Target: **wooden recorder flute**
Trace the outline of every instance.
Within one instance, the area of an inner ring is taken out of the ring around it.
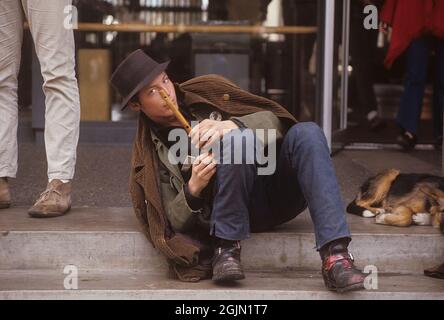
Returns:
[[[188,134],[191,130],[192,129],[189,123],[188,122],[180,112],[178,107],[173,103],[168,95],[165,91],[166,90],[161,89],[159,92],[161,96],[166,103],[168,107],[172,110],[175,116],[182,125]]]

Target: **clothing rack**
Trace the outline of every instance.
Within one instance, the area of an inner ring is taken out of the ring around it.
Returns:
[[[149,26],[164,26],[157,29],[151,29],[141,30],[144,28],[137,28],[140,33],[140,46],[145,46],[150,45],[151,41],[155,38],[157,32],[168,32],[168,39],[173,40],[177,35],[176,33],[164,30],[170,26],[194,25],[206,22],[208,16],[207,12],[208,6],[208,1],[202,0],[112,0],[105,0],[115,6],[118,12],[116,17],[118,21],[128,21]]]

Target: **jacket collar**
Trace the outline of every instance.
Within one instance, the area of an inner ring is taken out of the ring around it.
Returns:
[[[205,98],[199,95],[189,91],[185,90],[181,85],[176,83],[175,85],[176,93],[176,94],[180,100],[184,102],[184,105],[189,106],[193,105],[194,104],[205,104],[210,105],[215,108],[220,110],[219,106],[218,106],[212,102]]]

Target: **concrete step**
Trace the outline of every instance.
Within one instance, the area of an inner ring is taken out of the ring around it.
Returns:
[[[417,275],[379,274],[377,284],[377,290],[368,290],[339,294],[328,291],[324,286],[321,275],[317,272],[300,271],[296,272],[247,272],[246,279],[233,285],[217,286],[210,279],[196,283],[183,283],[160,275],[143,272],[86,272],[78,271],[77,290],[66,290],[64,286],[65,276],[61,271],[29,271],[0,271],[0,300],[9,299],[145,299],[168,300],[284,300],[311,299],[367,299],[372,300],[385,299],[421,299],[444,300],[444,281]]]
[[[90,208],[85,207],[73,209],[67,216],[51,219],[34,219],[27,217],[26,208],[13,208],[0,211],[0,270],[28,270],[43,269],[63,270],[64,266],[72,264],[83,270],[137,270],[145,272],[165,273],[167,269],[164,258],[155,251],[142,233],[131,208]],[[390,272],[412,274],[422,274],[423,269],[443,262],[444,238],[439,231],[430,227],[421,227],[399,228],[376,225],[373,220],[347,215],[353,237],[353,241],[350,248],[355,257],[357,266],[363,268],[368,265],[376,266],[379,272]],[[253,234],[249,240],[244,241],[242,259],[246,270],[320,270],[320,257],[314,249],[314,236],[309,214],[305,212],[291,222],[281,226],[270,233]]]

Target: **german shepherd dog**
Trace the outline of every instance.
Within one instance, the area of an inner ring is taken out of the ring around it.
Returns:
[[[399,170],[393,169],[389,169],[384,171],[377,175],[368,179],[362,186],[355,200],[350,203],[347,208],[347,212],[364,217],[376,217],[376,223],[404,227],[410,226],[411,224],[422,225],[432,225],[437,228],[444,229],[444,178],[425,174],[401,174]]]

